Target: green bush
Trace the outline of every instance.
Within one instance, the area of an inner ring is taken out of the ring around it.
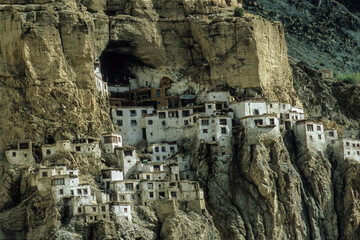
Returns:
[[[234,16],[239,17],[243,17],[244,15],[244,9],[242,8],[237,7],[235,8],[234,9]]]
[[[337,73],[336,76],[336,78],[340,80],[345,83],[350,84],[360,84],[360,73],[355,73],[341,74]]]

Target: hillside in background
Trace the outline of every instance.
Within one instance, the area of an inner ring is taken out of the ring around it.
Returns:
[[[306,0],[302,1],[288,0],[243,0],[244,7],[251,13],[260,15],[270,20],[278,20],[282,22],[285,30],[289,56],[297,60],[307,62],[312,68],[319,69],[332,69],[342,72],[360,72],[360,31],[360,3],[356,0],[344,0],[340,1],[328,0]]]

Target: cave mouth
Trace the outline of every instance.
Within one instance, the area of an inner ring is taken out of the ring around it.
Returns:
[[[134,79],[137,77],[131,72],[132,67],[144,65],[136,57],[130,54],[125,54],[110,48],[104,51],[99,58],[100,62],[100,67],[104,82],[107,82],[110,86],[113,85],[128,86],[130,83],[130,79]]]

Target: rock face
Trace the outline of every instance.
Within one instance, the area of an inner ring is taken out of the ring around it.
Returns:
[[[289,51],[291,57],[309,64],[314,68],[319,69],[332,69],[342,72],[360,72],[358,53],[360,53],[360,35],[358,30],[360,26],[360,20],[359,1],[353,0],[345,0],[341,1],[327,0],[284,1],[260,0],[245,0],[244,5],[249,11],[255,14],[260,15],[268,19],[281,21],[284,25]]]
[[[96,88],[93,73],[93,64],[96,58],[109,62],[126,57],[132,61],[127,69],[137,76],[142,76],[152,83],[164,76],[173,77],[176,94],[187,93],[195,94],[200,98],[205,92],[217,89],[230,91],[234,97],[266,97],[271,100],[278,100],[300,106],[303,104],[308,115],[347,127],[358,127],[359,110],[358,87],[345,85],[336,81],[322,81],[316,72],[302,63],[291,62],[295,78],[294,84],[291,66],[288,62],[284,31],[280,23],[267,21],[259,17],[248,15],[243,18],[232,17],[233,7],[241,5],[240,0],[162,1],[158,0],[126,1],[74,0],[70,1],[40,0],[0,0],[0,105],[1,153],[22,138],[31,138],[37,145],[63,139],[75,139],[82,136],[98,137],[101,132],[112,130],[108,99],[100,96]],[[358,163],[337,160],[334,154],[314,153],[299,147],[292,133],[282,138],[263,137],[257,144],[250,144],[241,128],[234,135],[232,156],[221,158],[213,157],[212,149],[198,142],[191,147],[194,152],[193,165],[206,196],[208,212],[199,213],[178,211],[171,215],[164,215],[160,207],[154,210],[144,206],[137,207],[133,213],[137,223],[132,225],[102,222],[84,230],[84,223],[72,222],[67,225],[61,222],[61,210],[54,206],[52,197],[28,188],[19,170],[8,165],[3,153],[0,158],[0,238],[4,238],[77,239],[160,239],[356,239],[359,234],[359,190]],[[86,179],[96,186],[96,171],[104,166],[103,162],[79,157],[73,158],[63,155],[55,163],[68,164],[78,167]]]

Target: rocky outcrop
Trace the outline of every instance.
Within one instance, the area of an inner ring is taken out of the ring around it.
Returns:
[[[284,1],[260,0],[244,0],[244,6],[250,12],[264,17],[270,20],[277,20],[283,23],[289,50],[290,57],[306,62],[313,68],[320,69],[333,69],[340,72],[360,72],[358,57],[360,50],[359,33],[360,21],[359,2],[355,0],[345,0],[341,1],[327,0]]]

